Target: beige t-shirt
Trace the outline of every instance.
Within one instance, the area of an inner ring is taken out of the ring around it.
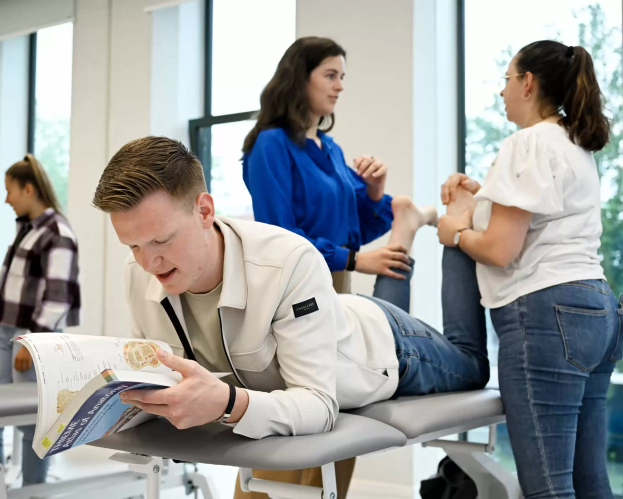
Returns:
[[[195,294],[187,292],[181,295],[181,301],[184,318],[192,347],[199,364],[213,373],[231,372],[231,367],[223,345],[218,308],[222,287],[222,281],[213,291],[203,294]],[[222,380],[238,385],[233,375],[229,375]]]

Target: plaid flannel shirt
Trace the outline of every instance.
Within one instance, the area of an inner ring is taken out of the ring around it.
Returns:
[[[32,221],[24,217],[17,219],[17,236],[6,257],[0,275],[0,324],[29,330],[33,332],[50,332],[57,331],[65,327],[78,325],[80,321],[80,287],[78,279],[78,249],[77,240],[66,219],[60,214],[49,207],[40,217]]]

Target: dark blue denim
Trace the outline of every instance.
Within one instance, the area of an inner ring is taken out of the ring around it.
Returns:
[[[489,380],[489,364],[487,356],[485,311],[481,305],[473,260],[456,248],[444,248],[442,263],[442,298],[444,331],[442,335],[432,327],[408,314],[410,295],[410,279],[413,272],[402,272],[408,279],[401,281],[382,276],[377,277],[372,300],[381,306],[389,321],[394,335],[399,363],[400,378],[396,396],[416,395],[483,388]]]
[[[621,308],[605,280],[577,281],[555,286],[523,296],[511,304],[491,311],[492,322],[499,337],[499,383],[506,412],[509,435],[517,467],[519,481],[526,499],[608,499],[613,497],[607,474],[606,457],[607,432],[606,419],[606,398],[615,362],[621,359],[623,349]]]

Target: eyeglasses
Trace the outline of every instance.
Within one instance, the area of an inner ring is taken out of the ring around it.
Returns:
[[[505,75],[500,78],[504,80],[503,82],[503,86],[506,87],[510,78],[516,77],[520,77],[525,75],[527,73],[521,73],[519,74],[509,75]]]

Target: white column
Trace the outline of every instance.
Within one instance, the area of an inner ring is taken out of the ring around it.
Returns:
[[[151,131],[151,90],[152,26],[150,14],[144,12],[144,0],[111,0],[111,5],[109,101],[108,158],[112,157],[121,147],[131,140],[149,135]],[[119,243],[115,232],[107,216],[106,233],[106,276],[105,285],[106,307],[104,325],[104,335],[127,335],[129,326],[123,281],[124,262],[129,253],[129,249]]]
[[[73,40],[72,112],[71,125],[68,216],[79,240],[82,302],[82,324],[74,331],[97,335],[103,334],[105,296],[105,261],[106,257],[105,218],[103,214],[91,206],[95,188],[108,159],[108,154],[109,86],[110,0],[77,0]]]
[[[150,134],[151,78],[151,14],[145,12],[144,0],[77,0],[74,33],[73,89],[71,130],[69,216],[79,238],[83,305],[83,324],[78,330],[90,334],[125,335],[129,334],[123,282],[123,262],[130,251],[119,243],[107,217],[91,206],[93,195],[102,172],[112,155],[128,141]]]
[[[2,172],[0,187],[4,199],[4,173],[10,166],[24,157],[27,151],[28,102],[29,50],[29,42],[28,35],[0,42],[0,172]],[[11,207],[2,202],[0,206],[0,258],[4,258],[4,253],[15,237],[15,214]]]

